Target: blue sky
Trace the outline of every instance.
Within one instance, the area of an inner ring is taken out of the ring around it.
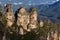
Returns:
[[[21,4],[30,5],[35,5],[46,4],[51,4],[56,2],[60,0],[0,0],[0,4],[5,4],[10,2],[11,3],[15,5]]]

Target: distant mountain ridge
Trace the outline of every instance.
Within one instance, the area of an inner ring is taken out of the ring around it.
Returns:
[[[38,8],[39,12],[39,16],[40,15],[44,16],[54,21],[59,21],[60,23],[60,1],[57,2],[51,5],[47,5],[41,6]],[[40,9],[39,10],[39,8],[40,8]]]

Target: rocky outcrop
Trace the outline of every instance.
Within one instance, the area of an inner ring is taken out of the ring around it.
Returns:
[[[12,5],[10,4],[7,4],[6,7],[5,11],[6,10],[5,14],[7,22],[7,26],[11,27],[13,24],[15,20],[13,19],[15,19],[14,14],[12,9]]]
[[[28,31],[27,26],[29,22],[29,16],[24,7],[25,6],[21,6],[17,14],[17,25],[19,26],[21,30],[20,31],[21,35],[22,34],[24,33],[21,31],[25,30]],[[20,27],[21,26],[23,27]]]
[[[34,33],[38,40],[39,39],[40,40],[41,39],[42,40],[42,39],[45,39],[45,40],[58,40],[59,39],[60,40],[60,34],[59,33],[60,33],[59,27],[60,28],[60,23],[54,23],[48,19],[45,19],[43,21],[42,20],[39,21],[39,23],[37,22],[37,17],[38,15],[37,15],[37,11],[36,8],[34,8],[34,7],[30,8],[30,10],[28,12],[23,5],[19,8],[19,10],[17,11],[15,16],[12,9],[12,4],[7,4],[7,5],[5,5],[5,7],[4,7],[4,12],[3,13],[0,5],[0,32],[2,32],[3,33],[4,32],[3,40],[5,40],[5,38],[7,36],[7,38],[6,38],[8,40],[10,39],[10,36],[12,36],[14,34],[15,35],[16,34],[17,35],[18,34],[19,37],[20,35],[25,35],[25,34],[31,35],[31,34],[29,34],[31,32],[33,36]],[[3,31],[1,31],[2,29]],[[5,35],[8,34],[8,35]],[[9,38],[8,38],[9,35]],[[40,24],[38,25],[38,24]],[[43,34],[45,34],[43,35]],[[4,30],[3,29],[4,29]],[[28,36],[29,37],[29,36]]]
[[[37,28],[37,12],[36,8],[32,8],[34,7],[30,8],[30,24],[29,25],[31,29],[33,29]]]

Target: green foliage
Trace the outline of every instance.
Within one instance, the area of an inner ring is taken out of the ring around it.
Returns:
[[[2,16],[2,12],[0,12],[0,16]]]
[[[5,15],[3,13],[2,20],[3,23],[6,27],[7,20]]]
[[[5,26],[0,20],[0,31],[4,32],[5,30]]]
[[[26,35],[22,36],[25,37],[21,40],[35,40],[36,36],[36,33],[34,31],[30,31],[32,32],[28,32]]]
[[[45,37],[49,31],[50,34],[51,29],[55,28],[54,24],[55,25],[52,21],[49,25],[47,22],[45,22],[43,27],[40,27],[39,22],[38,24],[38,28],[39,28],[36,34],[37,34],[36,39],[40,39],[40,37],[44,37],[45,39],[44,35]]]

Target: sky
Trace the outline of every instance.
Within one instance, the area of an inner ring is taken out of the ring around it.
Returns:
[[[52,4],[60,0],[0,0],[0,4],[12,3],[14,5],[18,5],[22,4],[27,5],[35,5],[46,4]]]

